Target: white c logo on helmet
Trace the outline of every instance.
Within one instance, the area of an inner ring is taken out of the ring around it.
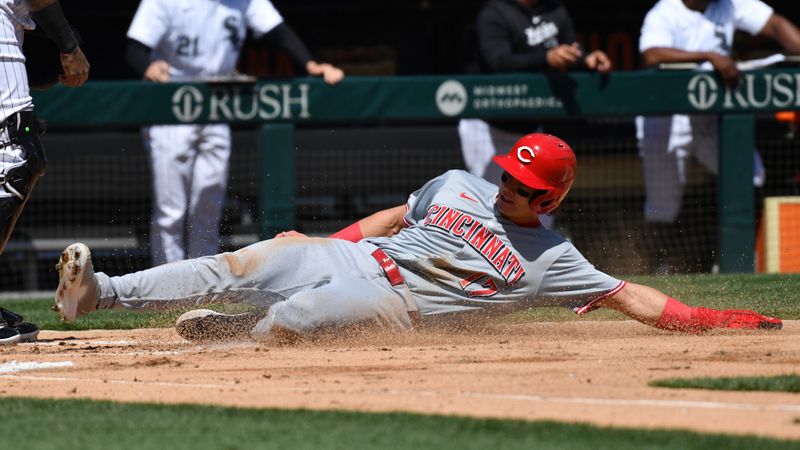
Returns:
[[[522,146],[517,149],[517,157],[519,161],[525,164],[529,164],[533,162],[535,156],[534,152],[532,148],[527,146]],[[523,153],[528,153],[531,157],[526,157]]]

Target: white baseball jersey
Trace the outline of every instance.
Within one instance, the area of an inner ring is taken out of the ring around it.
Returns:
[[[176,80],[230,74],[234,71],[247,28],[251,29],[258,38],[283,22],[282,17],[268,0],[142,0],[126,36],[146,45],[154,50],[153,58],[166,60],[170,65],[170,80]],[[229,45],[218,45],[222,41]]]
[[[0,76],[0,120],[3,120],[12,114],[25,109],[32,109],[32,99],[30,95],[24,57],[22,47],[25,30],[35,30],[35,24],[30,17],[27,7],[22,0],[0,0],[0,66],[4,76]]]
[[[504,312],[536,306],[567,306],[579,313],[589,310],[594,302],[621,290],[625,283],[598,270],[585,259],[572,244],[560,235],[543,227],[523,227],[501,217],[495,207],[498,187],[463,170],[452,170],[430,181],[409,197],[405,219],[409,226],[390,238],[370,238],[366,240],[381,248],[396,261],[421,312],[425,315],[483,309],[489,312]]]
[[[772,14],[772,8],[759,0],[724,0],[710,1],[704,13],[688,9],[681,0],[660,0],[646,15],[641,32],[639,47],[641,52],[653,47],[666,47],[689,51],[712,51],[725,55],[730,55],[735,30],[741,30],[753,35],[761,31]]]

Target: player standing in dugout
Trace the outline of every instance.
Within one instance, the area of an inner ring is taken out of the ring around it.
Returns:
[[[129,41],[125,56],[129,64],[145,80],[156,82],[188,82],[237,76],[236,67],[248,28],[256,39],[285,52],[297,68],[302,68],[308,75],[321,77],[330,86],[344,79],[344,71],[332,65],[315,61],[307,47],[268,0],[252,0],[233,2],[223,2],[212,0],[142,0],[127,33]],[[228,183],[229,162],[232,146],[230,125],[223,123],[193,124],[151,125],[143,128],[142,133],[153,174],[153,210],[150,231],[150,248],[153,265],[213,254],[219,252],[220,226]]]

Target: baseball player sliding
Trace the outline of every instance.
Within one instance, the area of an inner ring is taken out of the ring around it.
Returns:
[[[500,187],[460,170],[453,170],[431,180],[410,196],[406,204],[375,213],[326,238],[308,238],[293,230],[234,252],[176,262],[115,278],[94,272],[88,247],[79,243],[66,247],[57,266],[60,278],[54,307],[68,323],[98,308],[158,308],[232,300],[264,305],[264,312],[227,315],[204,309],[187,312],[177,320],[177,331],[187,339],[296,337],[355,324],[366,324],[397,331],[412,329],[417,321],[431,322],[469,315],[484,317],[537,306],[565,306],[581,315],[598,307],[612,308],[642,322],[662,329],[695,332],[716,328],[781,329],[782,321],[747,310],[719,310],[688,306],[650,287],[616,279],[594,268],[571,243],[558,234],[539,225],[539,215],[554,211],[566,196],[576,176],[576,157],[567,143],[549,134],[529,134],[520,139],[508,152],[493,159],[504,170]]]
[[[248,29],[252,31],[255,38],[285,51],[295,65],[304,69],[311,76],[321,76],[327,84],[337,84],[344,76],[342,70],[329,64],[314,62],[309,51],[293,30],[268,0],[219,1],[215,0],[142,0],[128,31],[127,62],[146,80],[157,82],[182,82],[218,79],[233,75]],[[143,128],[142,133],[153,171],[154,204],[150,235],[153,265],[217,253],[221,236],[219,230],[227,188],[229,160],[231,152],[231,130],[227,124],[186,124],[182,125],[156,125]]]

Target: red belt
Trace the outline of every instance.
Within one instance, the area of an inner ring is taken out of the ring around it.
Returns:
[[[403,284],[404,280],[394,260],[383,251],[381,249],[377,249],[371,254],[381,267],[392,286]]]

